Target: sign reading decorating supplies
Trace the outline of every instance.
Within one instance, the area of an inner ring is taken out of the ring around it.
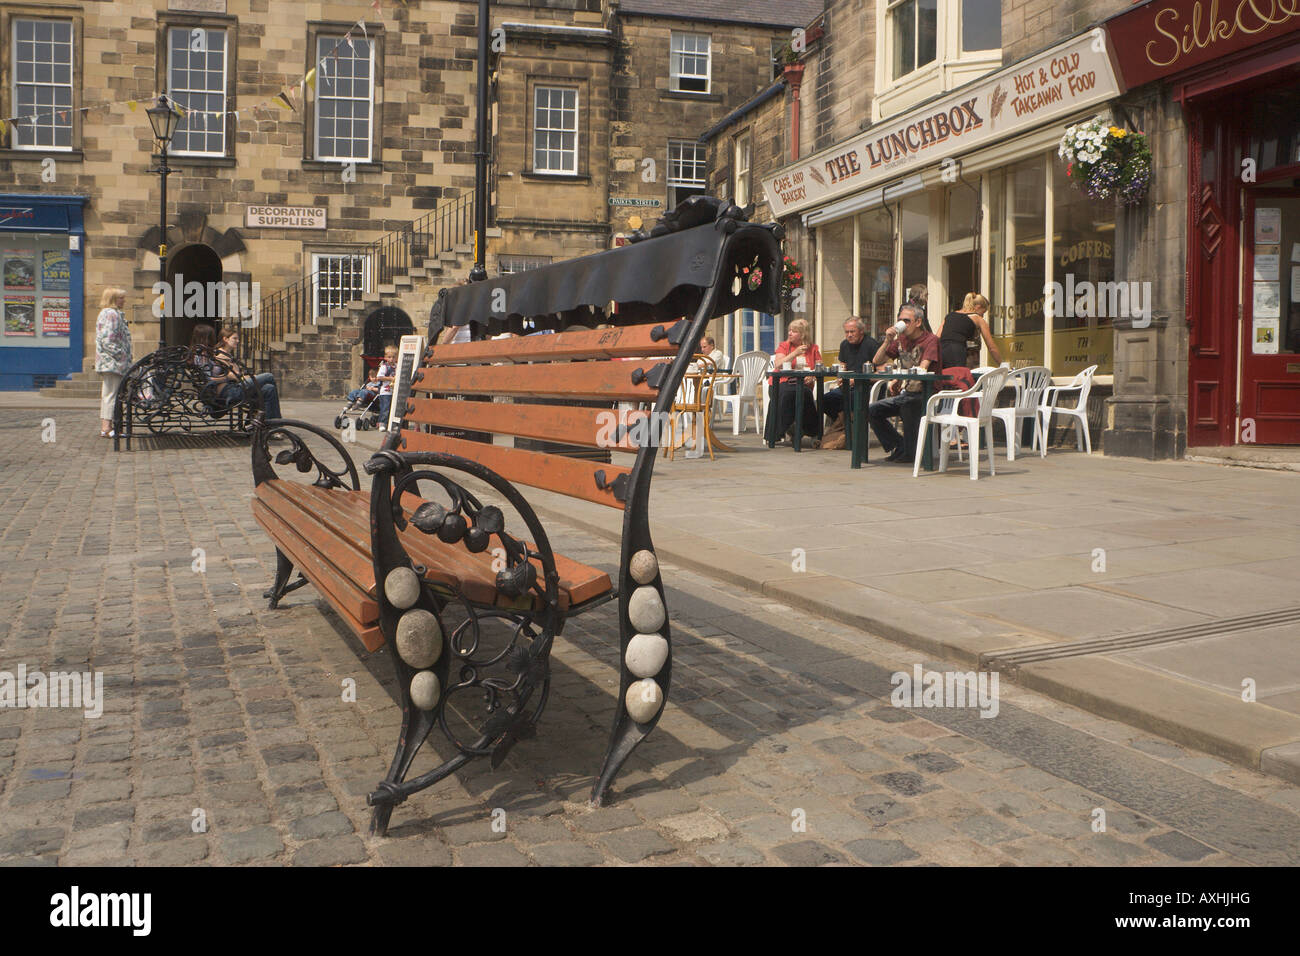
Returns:
[[[877,124],[853,138],[786,167],[762,181],[775,218],[822,204],[955,156],[969,153],[973,148],[1023,132],[1116,96],[1120,90],[1098,28],[977,82],[962,87],[942,99]]]
[[[267,228],[326,229],[327,221],[327,207],[259,206],[246,206],[246,226],[250,228]]]

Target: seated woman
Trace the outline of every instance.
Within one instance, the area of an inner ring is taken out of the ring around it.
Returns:
[[[194,328],[191,339],[191,349],[208,348],[222,364],[206,359],[200,351],[195,356],[195,362],[204,368],[210,380],[215,385],[217,398],[228,407],[249,399],[253,394],[260,393],[265,419],[279,419],[281,412],[277,389],[272,373],[262,373],[254,377],[241,367],[234,356],[238,347],[239,333],[238,325],[224,329],[219,339],[213,326],[200,322]]]
[[[778,371],[784,368],[813,369],[821,362],[821,349],[813,342],[809,323],[804,319],[796,319],[789,324],[787,339],[778,346],[774,358],[774,368]],[[769,441],[774,442],[792,432],[795,419],[797,388],[801,387],[798,380],[792,377],[776,376],[769,407],[767,430]],[[819,430],[820,416],[812,390],[814,379],[810,376],[803,379],[802,386],[809,389],[804,398],[801,430],[804,435],[815,435]]]

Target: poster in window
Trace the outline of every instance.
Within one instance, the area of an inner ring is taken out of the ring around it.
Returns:
[[[1255,210],[1255,244],[1276,244],[1281,242],[1281,207],[1260,207]]]
[[[1277,354],[1279,350],[1279,344],[1280,318],[1261,318],[1257,316],[1253,319],[1252,354]]]
[[[47,297],[42,299],[41,337],[68,337],[70,333],[70,299],[65,297],[61,298]]]
[[[1275,253],[1262,253],[1257,249],[1254,259],[1254,281],[1275,281],[1279,279],[1280,255]],[[1258,247],[1277,249],[1276,245],[1271,247]]]
[[[1281,293],[1280,282],[1254,282],[1253,315],[1258,318],[1280,318]]]
[[[35,254],[34,250],[6,250],[3,255],[3,273],[5,291],[35,291],[36,281]]]
[[[43,292],[47,294],[53,292],[70,292],[70,272],[68,252],[62,248],[53,250],[42,250],[41,273],[41,287]]]
[[[13,293],[6,291],[4,298],[4,335],[11,337],[34,337],[36,321],[34,294]]]
[[[1300,303],[1300,265],[1292,265],[1290,275],[1290,303]]]

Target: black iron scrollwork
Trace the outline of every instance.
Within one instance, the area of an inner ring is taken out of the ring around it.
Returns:
[[[286,440],[290,446],[277,452],[274,459],[275,465],[284,466],[292,464],[300,474],[306,474],[316,469],[317,475],[312,484],[318,487],[356,490],[360,488],[359,475],[348,453],[334,436],[315,426],[305,422],[285,419],[265,420],[254,421],[252,454],[255,485],[279,477],[272,466],[269,445],[272,440]],[[298,434],[299,430],[309,432],[324,439],[340,455],[341,467],[333,468],[316,456]]]
[[[116,437],[128,439],[145,431],[153,435],[221,430],[245,433],[251,428],[253,418],[262,410],[260,389],[239,387],[249,372],[207,347],[174,346],[158,350],[137,361],[126,373],[119,387],[114,406],[114,428]]]

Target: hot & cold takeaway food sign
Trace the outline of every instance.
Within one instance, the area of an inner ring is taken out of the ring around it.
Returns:
[[[1101,31],[1096,29],[904,115],[883,122],[841,144],[789,165],[762,182],[776,217],[797,212],[940,161],[1116,96],[1119,90]]]

